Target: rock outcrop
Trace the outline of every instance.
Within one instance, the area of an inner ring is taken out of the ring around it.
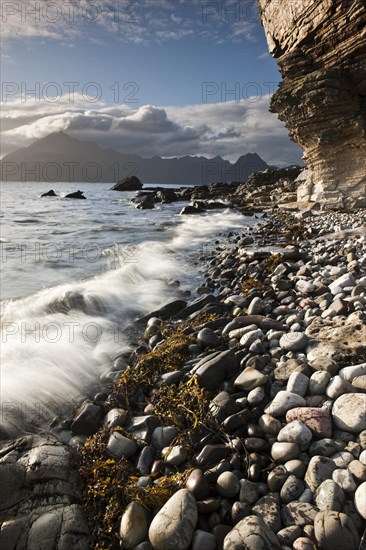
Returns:
[[[291,138],[301,146],[304,152],[304,161],[309,170],[307,178],[300,183],[298,189],[298,202],[317,201],[331,208],[366,206],[366,4],[361,0],[314,0],[290,2],[286,0],[258,0],[261,18],[266,34],[270,52],[277,59],[283,80],[271,101],[271,111],[278,113],[280,119],[284,121],[290,133]]]

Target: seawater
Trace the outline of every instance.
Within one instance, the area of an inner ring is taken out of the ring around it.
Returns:
[[[153,210],[136,210],[128,203],[134,194],[110,191],[111,184],[55,184],[52,189],[61,196],[54,198],[39,198],[52,186],[42,183],[2,183],[1,188],[1,365],[1,425],[9,436],[31,430],[60,411],[70,410],[87,395],[117,354],[129,350],[123,329],[134,320],[178,297],[178,287],[167,284],[169,280],[180,280],[182,289],[194,290],[203,280],[196,259],[205,253],[223,231],[240,229],[256,222],[230,210],[191,216],[180,216],[179,212],[185,203],[160,204]],[[66,194],[78,189],[83,190],[87,200],[72,200],[63,198]]]

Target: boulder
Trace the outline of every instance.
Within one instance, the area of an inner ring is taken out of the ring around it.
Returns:
[[[142,189],[143,185],[139,179],[135,176],[130,176],[118,181],[111,189],[111,190],[120,191],[137,191]]]

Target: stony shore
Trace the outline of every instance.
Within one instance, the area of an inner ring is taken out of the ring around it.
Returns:
[[[129,332],[134,352],[116,357],[110,369],[114,387],[82,404],[72,420],[64,419],[51,436],[27,436],[4,445],[0,452],[0,522],[0,547],[4,550],[130,549],[135,550],[362,550],[366,545],[366,210],[350,213],[269,214],[254,228],[225,240],[201,260],[207,282],[197,290],[198,299],[178,299],[131,326]],[[68,435],[69,445],[59,441],[58,429]]]

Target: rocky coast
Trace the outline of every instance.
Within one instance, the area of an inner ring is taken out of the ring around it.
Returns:
[[[199,260],[206,279],[190,300],[177,290],[176,299],[128,327],[132,352],[118,354],[111,364],[104,390],[82,404],[71,418],[57,419],[46,433],[3,442],[0,452],[0,547],[5,550],[133,549],[149,550],[258,550],[362,550],[366,542],[366,211],[293,213],[276,209],[243,233],[226,235]]]

